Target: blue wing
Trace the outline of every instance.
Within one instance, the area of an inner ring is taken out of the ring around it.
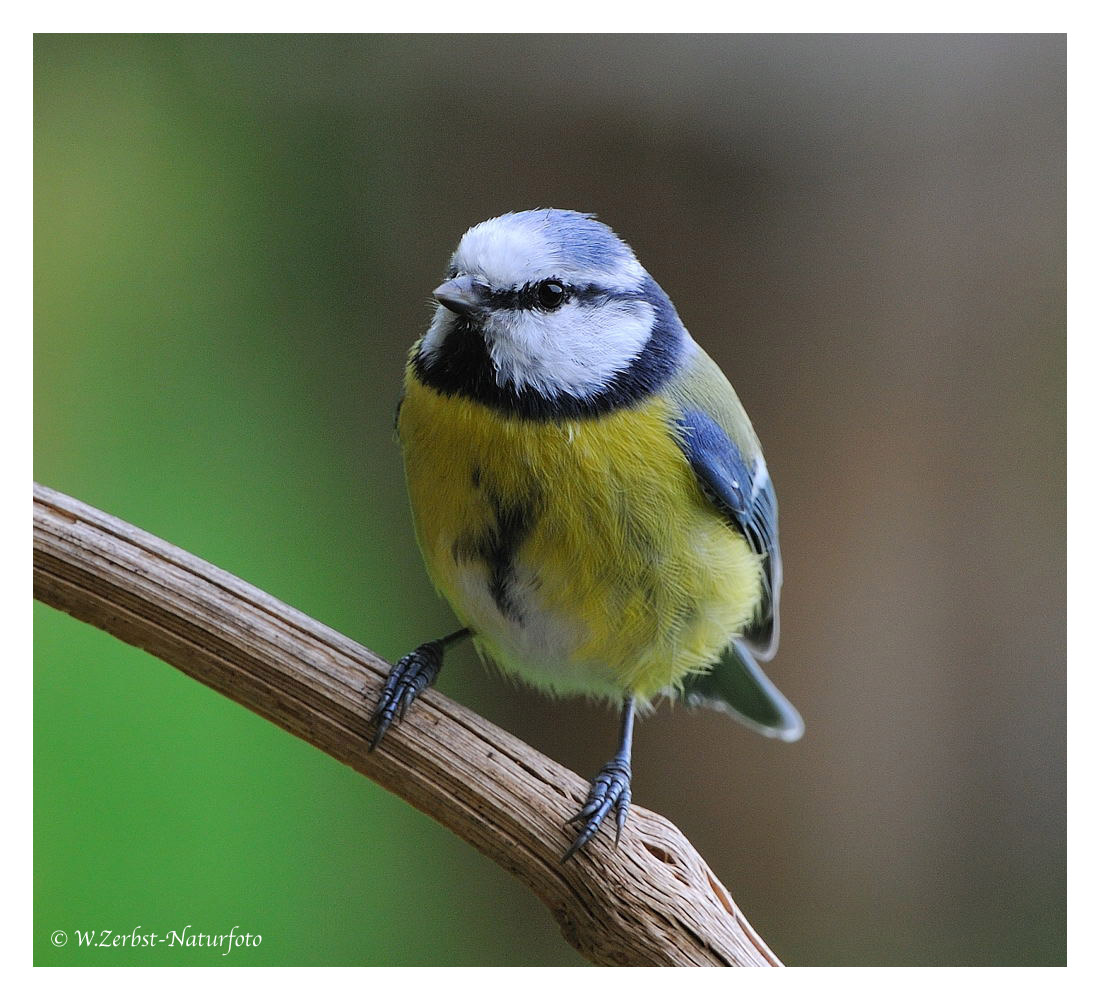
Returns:
[[[679,423],[681,445],[702,489],[714,505],[746,539],[752,549],[763,557],[764,592],[754,619],[741,638],[761,659],[770,660],[774,654],[779,640],[779,597],[782,579],[782,565],[778,537],[778,516],[775,492],[762,455],[748,463],[723,429],[702,410],[692,409],[682,413]]]
[[[753,654],[770,660],[778,643],[778,604],[783,572],[778,540],[777,504],[774,489],[761,455],[747,462],[729,436],[711,417],[697,409],[685,409],[679,422],[681,445],[704,493],[731,524],[731,528],[742,533],[753,550],[762,556],[763,594],[753,621],[741,637],[735,637],[710,672],[690,675],[683,684],[682,696],[689,705],[702,705],[728,711],[758,732],[787,741],[799,740],[805,729],[800,714],[765,675]]]

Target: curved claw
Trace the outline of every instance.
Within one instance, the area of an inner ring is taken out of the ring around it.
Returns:
[[[615,847],[618,848],[625,824],[631,801],[631,791],[629,785],[624,790],[617,804],[616,821]]]
[[[616,831],[615,844],[617,848],[625,824],[631,800],[630,784],[632,775],[629,761],[618,755],[602,769],[595,779],[584,807],[568,821],[570,824],[584,820],[584,826],[562,858],[563,863],[568,860],[589,842],[598,830],[609,812],[614,808],[616,812]]]
[[[368,749],[372,751],[379,745],[386,732],[394,722],[401,722],[416,697],[436,679],[442,664],[443,647],[441,641],[433,641],[421,645],[398,661],[390,671],[370,721],[376,727]]]

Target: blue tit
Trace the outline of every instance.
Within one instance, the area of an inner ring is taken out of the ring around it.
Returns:
[[[590,695],[622,706],[620,749],[595,778],[585,805],[572,821],[579,829],[563,861],[585,845],[614,809],[619,840],[630,804],[631,746],[635,714],[662,694],[726,711],[760,733],[791,742],[804,732],[801,716],[758,667],[777,650],[781,572],[775,492],[751,421],[721,370],[690,336],[667,295],[613,230],[586,213],[550,209],[511,213],[477,224],[462,237],[445,281],[433,292],[438,305],[427,331],[410,351],[397,421],[415,529],[430,577],[454,610],[462,629],[417,648],[393,667],[375,712],[373,746],[438,674],[445,648],[466,638],[498,669],[555,695]]]

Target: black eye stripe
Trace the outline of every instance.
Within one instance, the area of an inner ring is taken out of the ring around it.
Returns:
[[[526,284],[517,289],[492,290],[489,299],[490,307],[495,309],[548,311],[540,302],[538,290],[541,282]],[[596,284],[581,286],[573,286],[556,279],[552,279],[563,288],[564,295],[561,305],[572,301],[582,304],[598,304],[609,301],[638,299],[643,297],[641,291],[612,291]]]
[[[492,308],[519,310],[544,309],[539,299],[539,289],[542,282],[530,282],[517,289],[510,289],[494,290],[490,297],[490,304]],[[563,282],[558,282],[563,291],[563,296],[560,305],[568,301],[575,295],[575,289]]]

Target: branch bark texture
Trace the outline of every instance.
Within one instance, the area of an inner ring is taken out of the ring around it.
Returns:
[[[444,825],[518,878],[548,906],[568,941],[592,962],[605,965],[754,966],[779,964],[687,839],[665,818],[634,805],[618,851],[603,834],[566,865],[558,861],[572,837],[563,824],[584,803],[588,782],[435,690],[428,690],[374,753],[368,753],[368,717],[390,664],[357,643],[226,572],[131,525],[61,493],[34,484],[34,591],[36,598],[147,651],[367,776]]]

